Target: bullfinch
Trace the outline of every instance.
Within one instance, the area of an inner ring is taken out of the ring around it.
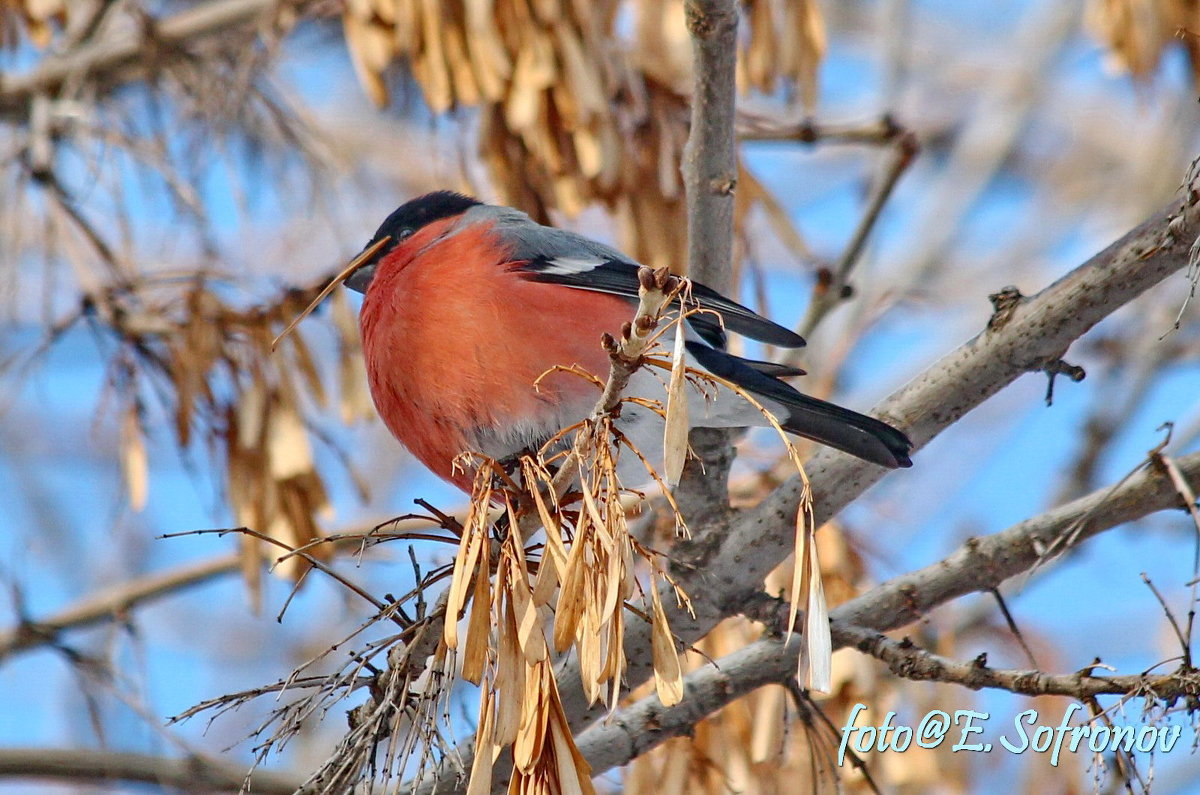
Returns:
[[[590,415],[600,393],[594,382],[553,368],[575,365],[604,379],[609,358],[600,341],[603,333],[616,334],[632,317],[638,294],[638,263],[613,248],[568,230],[542,226],[517,209],[488,205],[459,193],[439,191],[408,201],[386,218],[364,251],[377,248],[344,282],[364,295],[360,323],[369,386],[377,411],[393,435],[432,472],[466,490],[472,475],[455,469],[454,460],[465,451],[478,452],[500,461],[538,447],[560,431]],[[726,331],[788,349],[805,345],[802,337],[698,283],[690,294],[703,310],[686,318],[686,364],[739,385],[771,412],[785,430],[885,467],[909,467],[911,444],[905,434],[884,422],[801,393],[780,378],[802,374],[798,369],[739,357],[726,351]],[[727,387],[704,392],[689,386],[689,422],[694,426],[733,428],[768,425],[758,408]],[[627,401],[615,423],[647,457],[662,449],[663,418],[651,408]],[[624,394],[661,401],[666,391],[661,375],[643,366]],[[636,455],[621,455],[617,472],[628,486],[650,480]]]

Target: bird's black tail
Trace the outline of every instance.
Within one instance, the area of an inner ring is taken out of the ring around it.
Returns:
[[[865,460],[891,468],[909,467],[913,464],[909,456],[913,444],[903,432],[879,420],[797,392],[785,404],[789,414],[780,425],[789,432],[835,448]]]
[[[802,370],[748,360],[694,341],[686,342],[687,349],[700,364],[711,372],[779,405],[786,411],[786,416],[778,417],[783,428],[789,432],[835,448],[860,458],[889,468],[910,467],[912,443],[903,432],[879,420],[803,394],[775,376],[793,375]]]

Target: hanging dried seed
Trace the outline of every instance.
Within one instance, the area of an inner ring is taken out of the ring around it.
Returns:
[[[144,436],[138,414],[137,403],[131,403],[121,422],[120,446],[122,474],[128,491],[130,506],[135,512],[139,512],[145,507],[148,491],[148,460]]]

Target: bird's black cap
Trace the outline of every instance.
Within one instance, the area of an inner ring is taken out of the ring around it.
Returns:
[[[456,216],[483,203],[472,197],[451,191],[436,191],[411,200],[400,206],[388,216],[365,247],[364,250],[384,238],[390,238],[389,242],[366,261],[345,281],[346,286],[359,292],[365,292],[379,261],[397,245],[413,233],[432,222]]]

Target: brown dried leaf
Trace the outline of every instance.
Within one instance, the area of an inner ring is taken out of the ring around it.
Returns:
[[[236,423],[237,441],[240,446],[247,448],[259,448],[263,446],[268,410],[267,392],[260,373],[255,373],[255,377],[250,386],[243,391],[237,402],[236,415]]]
[[[488,523],[488,508],[491,492],[491,472],[485,467],[481,467],[476,474],[470,509],[456,553],[451,583],[448,589],[446,615],[443,630],[443,641],[449,649],[456,649],[458,641],[457,624],[466,600],[467,589],[474,583],[476,565],[488,568],[486,554],[480,562],[481,552],[486,544],[486,531]]]
[[[577,627],[585,606],[584,586],[586,582],[585,545],[582,539],[584,524],[582,515],[581,521],[565,567],[555,617],[553,642],[556,651],[561,653],[567,650],[573,643]]]
[[[585,177],[591,179],[599,175],[603,168],[602,151],[599,140],[590,128],[581,127],[574,130],[572,134],[572,139],[574,146],[574,152],[580,173]]]
[[[590,62],[573,30],[565,25],[560,25],[555,28],[559,57],[564,69],[564,85],[569,88],[571,96],[577,105],[578,110],[577,117],[582,124],[589,124],[594,117],[607,115],[608,102],[602,91],[603,81],[595,64]]]
[[[393,0],[395,9],[395,21],[393,25],[393,40],[397,54],[411,56],[418,47],[421,32],[419,0]]]
[[[810,113],[815,110],[818,92],[818,69],[826,49],[826,32],[818,0],[790,0],[784,4],[790,20],[783,28],[780,52],[790,55],[787,75],[797,82],[803,107]]]
[[[686,371],[684,322],[681,317],[675,324],[675,336],[672,359],[672,364],[667,393],[666,419],[664,430],[664,478],[668,486],[674,489],[678,484],[687,459],[689,425]]]
[[[576,640],[576,651],[580,672],[580,680],[589,704],[595,703],[601,695],[600,676],[603,669],[603,661],[600,648],[601,640],[600,632],[601,622],[598,611],[593,601],[588,600],[585,606]]]
[[[618,549],[607,550],[607,562],[602,590],[603,598],[598,611],[601,622],[614,615],[619,615],[621,606],[623,602],[623,593],[626,581],[625,558]],[[629,543],[626,538],[621,538],[615,542],[621,546],[625,546]]]
[[[541,756],[547,738],[546,732],[550,709],[547,701],[557,692],[548,659],[536,665],[527,673],[526,686],[522,703],[522,720],[512,750],[515,770],[524,773],[530,773]]]
[[[445,20],[447,25],[444,40],[448,68],[452,79],[453,91],[456,102],[471,105],[479,104],[481,97],[481,91],[469,55],[469,51],[461,21],[452,13]]]
[[[438,0],[420,0],[420,8],[422,43],[421,51],[414,53],[413,70],[424,89],[426,100],[434,114],[446,113],[454,104],[454,97],[443,37],[443,11]]]
[[[556,764],[556,777],[553,782],[562,795],[594,795],[594,789],[591,780],[591,769],[575,744],[560,704],[550,723],[551,738],[554,750],[554,760]]]
[[[518,640],[527,662],[532,665],[544,659],[547,653],[543,627],[523,572],[521,572],[521,580],[511,582],[513,604],[518,623]]]
[[[343,30],[353,67],[360,83],[373,103],[378,107],[387,106],[389,99],[389,94],[380,69],[376,65],[381,44],[378,40],[379,28],[368,21],[354,14],[348,9],[343,16]],[[390,38],[386,46],[391,47]]]
[[[504,120],[513,131],[526,132],[532,129],[542,117],[546,97],[545,92],[554,83],[557,76],[551,42],[548,37],[535,31],[529,31],[527,43],[517,53],[509,95],[504,108]]]
[[[824,592],[815,539],[810,530],[803,558],[797,557],[796,569],[802,570],[802,594],[794,594],[792,601],[792,619],[798,599],[803,598],[806,612],[804,639],[806,646],[805,654],[801,655],[797,675],[798,680],[811,690],[826,693],[832,691],[832,644],[828,610]],[[803,522],[811,528],[812,522]]]
[[[467,51],[471,58],[482,96],[487,102],[500,101],[513,70],[512,61],[504,48],[502,39],[496,25],[495,0],[464,0],[466,33],[468,44]]]
[[[304,383],[317,406],[323,408],[327,406],[327,400],[323,380],[318,372],[314,359],[308,346],[300,334],[296,333],[290,336],[296,366],[302,377]]]
[[[130,505],[135,512],[139,512],[145,507],[148,491],[148,461],[146,448],[136,405],[131,404],[125,414],[121,424],[120,442],[122,473],[129,495]]]
[[[748,45],[739,61],[743,91],[750,89],[769,93],[774,87],[779,59],[777,48],[776,33],[779,26],[773,16],[775,3],[770,0],[752,0],[747,3],[749,23],[751,34]],[[796,0],[802,4],[807,0]]]
[[[314,465],[312,451],[307,432],[302,419],[294,407],[275,401],[267,419],[267,436],[266,441],[270,475],[280,482],[296,476],[314,472]]]
[[[496,710],[493,692],[485,687],[480,696],[480,709],[478,727],[476,733],[476,751],[472,765],[467,791],[467,795],[489,795],[491,788],[492,771],[495,757],[492,751],[494,744],[500,744],[498,739],[493,739],[493,728]]]
[[[781,686],[767,686],[756,692],[756,703],[752,711],[752,725],[749,746],[750,759],[754,763],[759,764],[777,759],[785,741],[786,692]]]
[[[685,95],[690,91],[693,63],[691,41],[687,29],[684,4],[673,0],[643,0],[636,4],[637,24],[631,57],[636,67],[662,85],[670,87],[677,95]]]
[[[1084,25],[1109,46],[1109,67],[1117,72],[1129,73],[1138,78],[1146,77],[1156,69],[1164,49],[1171,41],[1178,27],[1186,27],[1190,20],[1175,18],[1173,4],[1140,0],[1091,0],[1086,9]]]
[[[262,561],[259,543],[256,539],[246,535],[239,535],[238,542],[240,553],[240,571],[247,590],[247,597],[250,609],[253,613],[257,614],[261,611],[262,597]]]
[[[397,20],[397,0],[372,0],[369,4],[371,12],[378,17],[380,21],[388,25],[394,25]]]
[[[526,688],[527,663],[520,648],[516,618],[511,599],[505,599],[498,633],[499,637],[496,678],[494,688],[497,700],[494,744],[500,746],[510,745],[515,739],[521,722],[522,699]]]
[[[473,684],[480,684],[487,661],[491,623],[491,602],[488,566],[482,562],[477,566],[462,664],[462,677]]]
[[[652,600],[652,657],[656,691],[661,702],[668,707],[679,703],[683,696],[682,670],[675,644],[657,589],[652,582],[650,589]]]

